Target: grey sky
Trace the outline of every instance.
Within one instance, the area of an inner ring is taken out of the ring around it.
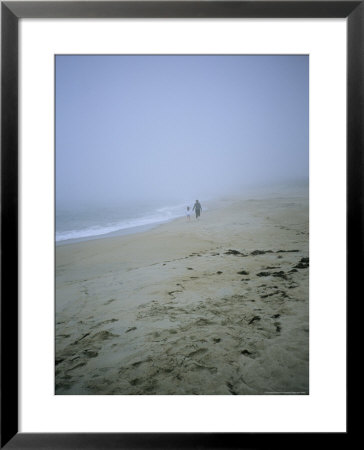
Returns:
[[[83,203],[135,200],[176,199],[182,200],[209,197],[230,192],[243,192],[245,185],[308,178],[308,56],[56,56],[56,192],[58,205],[79,205]]]

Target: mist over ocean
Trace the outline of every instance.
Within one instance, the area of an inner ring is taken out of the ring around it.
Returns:
[[[79,241],[102,238],[114,235],[129,234],[145,231],[158,225],[182,217],[186,217],[187,206],[190,207],[191,218],[194,218],[193,206],[195,199],[183,201],[179,199],[160,200],[150,201],[132,201],[107,204],[91,204],[80,207],[58,207],[56,211],[56,241],[57,245]],[[201,198],[203,213],[209,210],[225,207],[236,200],[279,198],[286,196],[307,197],[309,185],[307,179],[301,179],[294,182],[288,183],[249,186],[239,191],[231,192],[221,192],[219,196],[205,196]]]
[[[199,199],[204,207],[208,201],[231,195],[244,195],[248,186],[263,186],[308,178],[308,55],[224,55],[177,55],[161,56],[135,55],[96,56],[88,55],[57,55],[56,63],[56,243],[63,243],[71,239],[91,239],[115,233],[135,232],[184,215],[187,207]]]

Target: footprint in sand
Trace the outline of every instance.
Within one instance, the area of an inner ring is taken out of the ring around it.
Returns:
[[[250,325],[254,323],[255,321],[259,321],[262,319],[258,316],[254,316],[248,323]]]
[[[117,319],[111,318],[113,319],[110,319],[100,322],[95,325],[91,327],[93,329],[101,326],[106,324],[113,323],[118,321],[118,319]]]
[[[83,351],[83,353],[86,357],[90,358],[94,358],[98,356],[98,352],[96,351],[91,350],[87,349]]]
[[[241,354],[252,359],[255,359],[255,353],[252,352],[246,349],[245,349],[241,351]]]
[[[124,332],[127,333],[128,333],[137,329],[137,327],[132,327],[128,329]]]
[[[227,382],[226,384],[230,393],[233,395],[238,395],[232,384],[233,383]]]
[[[91,341],[102,341],[110,339],[114,337],[118,337],[120,335],[114,334],[106,330],[105,330],[97,333],[90,338]]]
[[[172,294],[184,292],[180,290],[175,290],[173,291],[169,291],[168,294],[169,295],[173,297],[174,298],[176,297]]]
[[[104,305],[108,305],[115,301],[116,299],[113,298],[104,303]]]
[[[82,367],[86,365],[86,362],[81,362],[77,364],[69,369],[67,370],[70,371],[74,370],[80,367]]]
[[[201,348],[202,349],[198,349],[194,351],[193,351],[186,356],[191,357],[200,356],[204,354],[209,350],[205,349]]]

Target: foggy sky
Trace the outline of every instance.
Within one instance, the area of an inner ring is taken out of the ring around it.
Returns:
[[[131,200],[182,200],[209,197],[230,192],[243,192],[245,185],[308,178],[308,56],[56,56],[56,193],[57,205],[76,205]]]

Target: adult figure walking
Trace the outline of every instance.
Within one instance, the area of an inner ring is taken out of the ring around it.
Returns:
[[[196,218],[197,220],[200,215],[202,208],[201,204],[200,204],[199,200],[196,200],[196,201],[193,207],[193,211],[194,209],[196,214]]]

